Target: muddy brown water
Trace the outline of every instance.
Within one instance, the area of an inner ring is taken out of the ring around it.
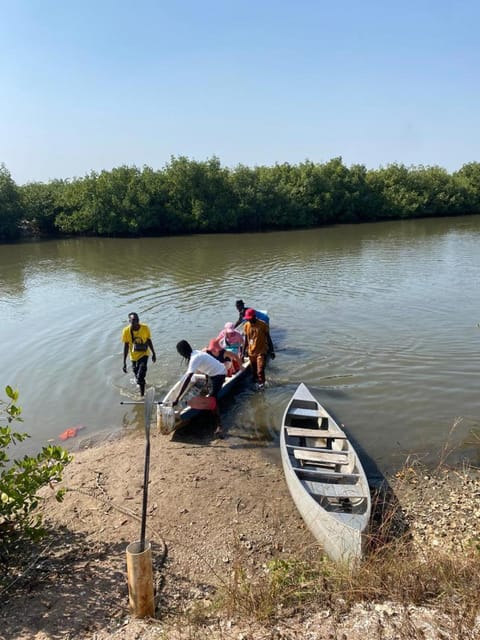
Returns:
[[[432,462],[449,438],[456,448],[456,461],[465,456],[476,465],[480,461],[478,388],[480,363],[480,216],[356,225],[277,233],[134,239],[67,239],[0,246],[0,307],[4,330],[0,387],[9,384],[19,389],[25,429],[33,436],[19,450],[30,452],[74,425],[85,428],[65,444],[74,448],[80,440],[143,428],[143,407],[119,404],[137,397],[131,373],[123,374],[120,335],[130,311],[138,311],[141,320],[150,325],[159,360],[149,366],[148,383],[154,385],[159,399],[185,369],[174,347],[182,337],[201,348],[230,320],[236,320],[235,300],[242,297],[249,305],[269,311],[277,356],[267,369],[268,388],[260,394],[248,383],[223,408],[223,418],[232,446],[251,446],[263,443],[275,457],[278,429],[286,403],[299,382],[305,382],[354,439],[367,458],[383,471],[396,469],[410,452]]]

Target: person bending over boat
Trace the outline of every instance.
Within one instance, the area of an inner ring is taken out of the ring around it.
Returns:
[[[122,332],[122,342],[124,343],[122,372],[127,373],[127,356],[129,353],[135,380],[139,387],[141,396],[144,396],[148,361],[148,357],[151,350],[152,358],[152,362],[156,363],[156,356],[152,341],[149,327],[145,324],[141,324],[137,313],[133,312],[128,314],[129,325],[124,328]]]
[[[224,325],[224,329],[219,334],[216,339],[220,343],[221,347],[236,354],[241,358],[243,354],[244,337],[239,331],[235,329],[234,323],[228,322]]]
[[[209,344],[205,351],[224,364],[227,376],[232,376],[242,368],[242,359],[234,352],[224,348],[223,347],[217,338],[210,340]]]
[[[245,339],[245,350],[248,355],[252,369],[252,373],[258,384],[258,389],[263,389],[265,384],[265,371],[267,354],[271,359],[275,359],[274,347],[270,335],[268,324],[258,318],[254,309],[250,308],[245,311],[245,323],[244,327]]]
[[[235,304],[238,312],[239,316],[234,326],[235,328],[245,321],[245,315],[247,308],[243,300],[237,300]],[[257,318],[269,325],[270,320],[268,315],[260,311],[256,311]]]
[[[191,345],[186,340],[182,340],[176,344],[176,351],[188,362],[188,366],[185,378],[177,398],[173,401],[172,406],[175,407],[187,388],[194,373],[201,373],[209,377],[213,389],[209,395],[213,397],[217,400],[226,376],[226,371],[225,367],[222,363],[207,352],[192,349]],[[215,407],[214,412],[216,423],[215,435],[223,438],[224,434],[220,419],[220,414],[217,401]]]

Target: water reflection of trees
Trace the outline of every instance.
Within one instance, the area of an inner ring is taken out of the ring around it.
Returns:
[[[366,257],[373,251],[376,256],[383,253],[390,258],[393,251],[407,247],[413,252],[416,245],[422,245],[422,252],[429,252],[429,246],[438,246],[438,236],[445,236],[446,243],[453,235],[474,233],[478,231],[479,218],[474,216],[465,218],[442,218],[390,222],[378,224],[350,225],[304,230],[250,234],[217,234],[154,238],[74,238],[4,245],[0,254],[0,280],[4,296],[16,298],[24,293],[27,280],[39,275],[64,273],[90,281],[95,288],[117,292],[128,291],[140,293],[143,298],[154,295],[153,306],[165,298],[175,296],[177,303],[187,302],[202,294],[206,285],[214,283],[222,291],[227,283],[234,283],[238,295],[242,296],[242,281],[252,281],[258,278],[261,289],[261,282],[282,284],[282,273],[287,268],[290,273],[297,271],[299,282],[306,281],[331,269],[339,255],[343,255],[343,266],[348,270],[359,256]]]

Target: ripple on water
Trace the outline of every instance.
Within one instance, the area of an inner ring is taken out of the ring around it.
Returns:
[[[348,426],[371,456],[385,465],[400,452],[419,451],[427,456],[440,447],[456,416],[470,416],[458,437],[464,442],[469,427],[478,417],[478,370],[480,275],[480,217],[464,219],[415,221],[269,234],[137,239],[82,239],[22,245],[0,252],[2,294],[0,301],[5,335],[20,339],[15,353],[5,348],[2,357],[3,382],[19,386],[25,421],[34,445],[76,424],[86,424],[88,436],[96,430],[142,428],[142,410],[119,405],[123,394],[131,394],[130,374],[123,374],[120,336],[129,311],[136,310],[151,329],[159,361],[149,365],[148,380],[161,396],[186,368],[174,349],[177,341],[184,337],[200,348],[230,320],[236,320],[235,300],[242,297],[249,305],[270,311],[277,356],[267,369],[269,385],[261,397],[247,387],[226,407],[225,417],[235,435],[274,443],[285,405],[299,382],[306,382],[338,419]]]

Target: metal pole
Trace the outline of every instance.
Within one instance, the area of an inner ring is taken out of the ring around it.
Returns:
[[[148,492],[149,475],[150,453],[150,430],[151,414],[154,400],[155,390],[153,387],[147,390],[145,398],[144,418],[145,424],[146,445],[145,452],[144,477],[143,498],[140,543],[141,546],[140,551],[144,551],[145,543],[146,519],[147,512]]]

